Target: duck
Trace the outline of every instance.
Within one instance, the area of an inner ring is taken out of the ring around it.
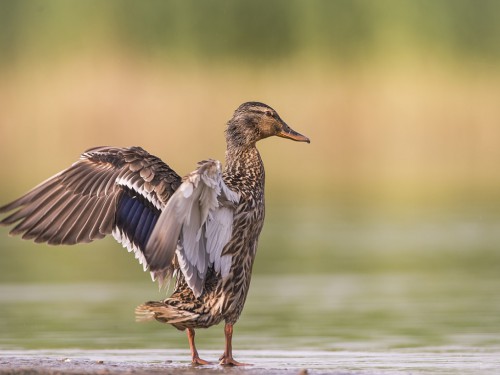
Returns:
[[[274,109],[262,102],[245,102],[236,109],[225,130],[226,147],[224,168],[219,160],[208,159],[200,162],[194,171],[182,177],[163,161],[139,147],[94,147],[81,154],[80,159],[66,169],[47,179],[19,198],[1,207],[0,215],[8,215],[0,220],[0,225],[13,226],[9,233],[39,243],[54,245],[71,245],[91,242],[111,235],[130,252],[162,287],[175,279],[172,295],[161,301],[150,301],[138,306],[135,311],[137,321],[156,320],[187,332],[192,365],[206,365],[212,363],[200,358],[195,343],[195,329],[210,327],[224,321],[225,348],[218,364],[229,366],[247,365],[233,359],[232,344],[233,329],[244,307],[250,285],[252,269],[265,216],[265,170],[256,143],[266,138],[275,136],[299,142],[310,142],[309,138],[295,131],[285,123]]]

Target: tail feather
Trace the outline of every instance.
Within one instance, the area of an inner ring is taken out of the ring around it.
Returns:
[[[155,319],[160,322],[164,323],[175,324],[196,320],[199,316],[199,314],[193,313],[185,310],[181,310],[173,306],[165,304],[163,301],[151,301],[138,306],[135,310],[136,321],[139,322],[149,321]]]
[[[155,317],[155,313],[146,307],[148,306],[144,304],[136,307],[135,312],[135,318],[136,322],[144,322],[153,320]]]

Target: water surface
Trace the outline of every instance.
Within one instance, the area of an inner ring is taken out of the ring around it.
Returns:
[[[236,359],[257,364],[251,371],[258,369],[298,371],[303,368],[325,372],[430,373],[494,373],[500,371],[500,280],[494,276],[479,277],[460,272],[442,274],[353,274],[335,275],[256,276],[243,314],[235,329],[234,345]],[[134,323],[133,308],[144,300],[162,298],[165,294],[156,290],[154,285],[121,283],[80,284],[0,284],[0,347],[3,357],[42,357],[102,360],[107,362],[131,360],[135,363],[158,363],[181,367],[189,365],[189,353],[185,334],[169,326],[156,323]],[[201,356],[214,362],[223,351],[223,334],[221,325],[207,330],[198,330],[197,341]]]

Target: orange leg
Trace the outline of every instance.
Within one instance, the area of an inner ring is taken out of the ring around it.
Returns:
[[[225,349],[224,353],[220,358],[220,365],[231,366],[247,366],[251,364],[240,363],[234,360],[232,354],[232,344],[233,324],[226,323],[224,328],[225,336]]]
[[[194,340],[195,338],[195,333],[194,329],[190,328],[187,328],[187,334],[190,348],[192,357],[192,364],[197,365],[206,365],[211,364],[211,363],[200,358],[197,351]]]

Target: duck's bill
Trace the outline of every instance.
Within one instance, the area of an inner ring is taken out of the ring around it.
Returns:
[[[307,137],[295,131],[287,126],[287,127],[284,128],[279,132],[276,135],[280,137],[289,139],[300,142],[305,142],[310,143],[310,139]]]

